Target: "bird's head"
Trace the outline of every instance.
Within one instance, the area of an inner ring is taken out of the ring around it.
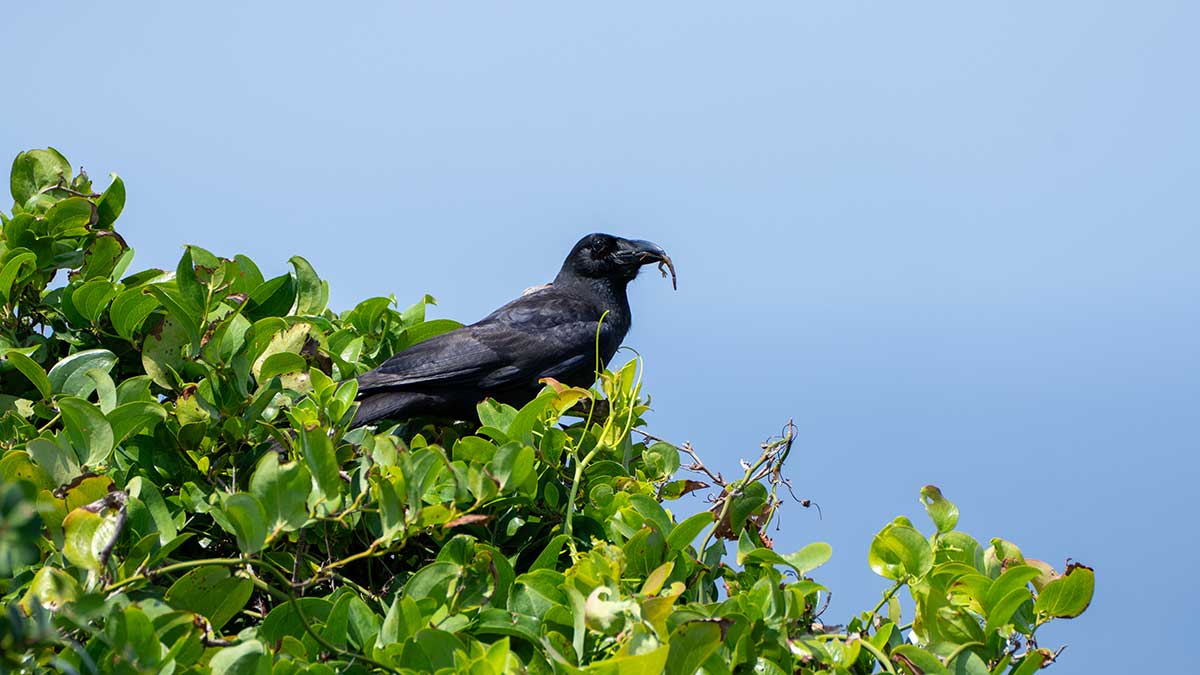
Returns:
[[[635,278],[642,267],[649,264],[658,263],[665,276],[669,268],[673,285],[675,285],[675,275],[672,261],[663,249],[652,242],[641,240],[632,240],[601,233],[594,233],[584,237],[575,245],[566,259],[559,275],[560,279],[565,275],[577,278],[610,280],[624,284]]]

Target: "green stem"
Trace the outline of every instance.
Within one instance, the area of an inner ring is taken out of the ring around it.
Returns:
[[[578,553],[573,534],[573,517],[580,484],[584,467],[596,453],[595,449],[581,460],[578,456],[578,444],[572,451],[572,456],[575,460],[575,466],[564,525],[564,533],[569,537],[567,542],[573,556]],[[596,379],[600,379],[602,367],[600,355],[600,333],[603,322],[608,314],[607,309],[601,316],[597,323],[594,358],[596,367],[595,374]],[[596,396],[592,395],[588,415],[584,422],[583,433],[580,439],[580,444],[591,426],[597,402]]]
[[[575,552],[575,547],[573,539],[573,523],[574,503],[577,498],[579,485],[582,475],[582,464],[577,460],[575,463],[575,469],[569,494],[568,504],[564,527],[564,533],[569,537],[568,542],[573,552]]]
[[[870,630],[873,626],[874,618],[883,607],[906,583],[904,579],[896,581],[892,588],[889,590],[871,612],[866,625],[864,627],[864,631]]]
[[[214,558],[182,562],[162,567],[147,573],[140,573],[107,588],[106,592],[110,593],[140,581],[147,580],[152,576],[207,566],[241,567],[247,565],[255,566],[270,573],[280,582],[287,599],[295,610],[306,633],[327,651],[351,662],[359,661],[396,675],[400,675],[398,670],[364,655],[345,650],[329,642],[315,632],[309,619],[291,588],[291,584],[285,572],[269,561],[250,558]],[[255,585],[273,594],[281,592],[251,574],[250,579]]]
[[[974,648],[986,648],[986,645],[980,642],[972,641],[974,642],[969,642],[959,645],[945,660],[947,665],[951,664],[956,658],[964,652]]]
[[[58,413],[53,416],[45,425],[38,429],[38,433],[43,433],[46,431],[60,419],[62,413]]]
[[[873,645],[866,639],[860,636],[855,638],[863,648],[873,655],[879,662],[886,672],[896,675],[896,672],[891,665],[888,657],[883,651]],[[807,639],[814,639],[820,641],[837,640],[850,641],[850,636],[842,633],[831,633],[822,635],[810,636]]]
[[[374,557],[378,555],[377,551],[380,540],[376,540],[366,549],[345,558],[323,566],[316,571],[318,577],[325,573],[327,573],[331,570],[345,565],[360,559]]]
[[[301,620],[302,625],[306,633],[325,649],[346,659],[352,663],[358,660],[396,675],[400,675],[399,671],[389,666],[364,655],[345,650],[329,642],[319,635],[312,629],[311,622],[305,613],[291,589],[287,574],[275,565],[266,561],[256,560],[252,562],[268,570],[283,584],[292,606]]]
[[[753,475],[769,458],[774,447],[765,450],[756,463],[748,468],[743,478],[739,483],[739,488],[734,491],[729,491],[726,495],[714,526],[710,529],[699,550],[700,556],[703,557],[710,541],[720,527],[726,516],[733,500],[750,480]]]
[[[859,642],[862,648],[866,650],[874,656],[884,670],[892,675],[896,675],[896,672],[893,668],[888,657],[883,651],[876,647],[867,640],[859,638]]]
[[[248,561],[240,558],[214,558],[187,561],[164,566],[151,571],[136,574],[106,588],[104,593],[111,593],[140,581],[147,581],[153,576],[192,569],[209,565],[222,566],[246,565]]]
[[[567,506],[567,511],[564,526],[564,532],[568,537],[568,545],[574,555],[578,552],[573,535],[573,517],[575,509],[575,505],[584,469],[596,455],[599,449],[599,445],[580,460],[576,454],[572,453],[576,460],[574,473]]]

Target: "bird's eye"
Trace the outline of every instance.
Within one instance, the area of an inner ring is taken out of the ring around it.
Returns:
[[[601,254],[605,252],[607,248],[607,243],[602,239],[594,239],[590,244],[591,251],[595,254]]]

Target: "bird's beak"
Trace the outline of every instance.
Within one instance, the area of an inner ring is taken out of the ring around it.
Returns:
[[[673,288],[677,289],[675,269],[671,260],[663,248],[652,242],[644,240],[622,240],[618,256],[641,265],[656,263],[665,278],[669,271]]]

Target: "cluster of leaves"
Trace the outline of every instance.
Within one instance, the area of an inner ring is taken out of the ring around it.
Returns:
[[[1047,620],[1078,615],[1091,600],[1092,570],[1072,564],[1061,575],[1000,539],[985,547],[955,528],[957,510],[933,487],[921,493],[937,532],[927,538],[902,517],[888,524],[870,545],[869,564],[893,584],[877,607],[833,628],[819,620],[829,591],[807,576],[832,555],[826,543],[780,555],[763,533],[781,504],[776,495],[792,436],[766,444],[741,478],[726,482],[715,473],[711,508],[679,521],[667,505],[709,485],[679,476],[682,449],[646,434],[637,360],[599,376],[595,389],[568,388],[550,380],[541,395],[519,410],[484,400],[478,410],[482,426],[414,420],[389,429],[351,429],[357,376],[405,347],[459,325],[425,318],[429,296],[400,312],[391,298],[372,298],[339,315],[326,307],[328,288],[304,259],[294,256],[290,272],[267,280],[248,257],[223,258],[188,246],[175,270],[127,271],[134,252],[113,228],[126,196],[116,176],[101,195],[53,149],[20,153],[12,169],[13,215],[3,217],[0,245],[0,356],[0,671],[94,673],[572,672],[689,673],[1031,673],[1054,658],[1033,637]],[[916,611],[907,620],[895,595],[907,586]]]

